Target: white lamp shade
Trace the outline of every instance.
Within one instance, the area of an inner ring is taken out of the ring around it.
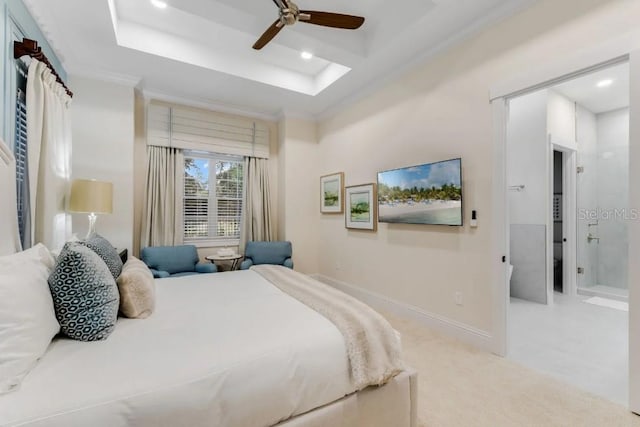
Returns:
[[[107,214],[112,213],[113,188],[113,184],[109,182],[104,182],[93,180],[87,180],[79,179],[72,182],[71,191],[68,209],[71,212],[84,213]]]

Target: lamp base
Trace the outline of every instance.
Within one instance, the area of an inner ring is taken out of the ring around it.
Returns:
[[[86,236],[85,239],[88,239],[96,235],[95,227],[97,216],[95,213],[90,213],[88,216],[89,224],[89,228]]]

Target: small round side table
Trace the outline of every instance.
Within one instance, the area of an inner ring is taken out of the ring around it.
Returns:
[[[231,266],[229,271],[233,271],[238,269],[241,260],[244,256],[237,254],[225,256],[221,255],[210,255],[205,257],[205,259],[215,264],[219,262],[226,262],[231,261]]]

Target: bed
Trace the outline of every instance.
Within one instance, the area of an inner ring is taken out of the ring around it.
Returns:
[[[108,427],[145,426],[371,426],[416,427],[416,373],[406,368],[383,385],[359,389],[353,382],[344,337],[333,322],[277,287],[253,270],[156,280],[156,312],[146,320],[120,319],[114,332],[107,340],[89,343],[60,338],[54,340],[43,357],[25,379],[18,391],[0,396],[0,426],[56,427],[87,426]]]

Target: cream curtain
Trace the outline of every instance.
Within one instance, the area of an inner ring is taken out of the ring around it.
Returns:
[[[63,87],[44,63],[32,59],[29,67],[26,98],[27,112],[27,122],[29,194],[30,213],[32,226],[31,231],[31,245],[40,242],[52,249],[59,249],[71,235],[71,216],[66,213],[65,200],[71,172],[71,122],[69,108],[71,100]]]
[[[269,179],[268,166],[268,160],[261,158],[246,157],[244,165],[244,185],[245,191],[243,215],[243,222],[241,228],[240,251],[244,253],[246,242],[251,241],[271,241],[275,239],[274,231],[271,212],[271,203]]]
[[[180,245],[183,241],[183,211],[182,207],[183,201],[184,159],[183,152],[178,149],[165,147],[147,146],[147,172],[145,198],[145,203],[143,210],[141,248],[149,246],[163,246]]]
[[[0,237],[0,256],[9,255],[17,252],[21,250],[21,245],[18,224],[16,193],[16,168],[15,159],[11,149],[0,138]]]

